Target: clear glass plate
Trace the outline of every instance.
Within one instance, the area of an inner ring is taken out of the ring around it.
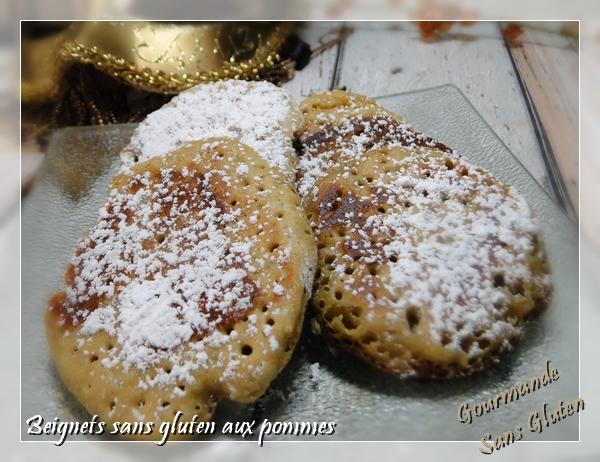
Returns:
[[[552,267],[555,291],[551,307],[540,319],[531,324],[517,349],[496,367],[471,377],[453,381],[401,381],[381,374],[350,355],[330,349],[323,338],[312,333],[308,313],[300,341],[289,364],[257,402],[246,405],[223,401],[215,416],[217,433],[210,438],[240,440],[239,436],[220,435],[219,429],[228,421],[256,421],[258,428],[263,420],[295,422],[337,422],[334,436],[268,436],[265,440],[426,441],[434,440],[479,441],[486,432],[497,436],[520,425],[524,441],[541,440],[577,441],[579,428],[577,414],[533,434],[527,428],[528,416],[535,411],[540,413],[543,401],[552,412],[560,401],[568,402],[579,396],[578,229],[526,171],[456,87],[446,86],[431,89],[379,98],[380,104],[401,115],[416,128],[450,146],[469,160],[515,186],[525,195],[539,218]],[[53,435],[32,436],[27,434],[26,418],[39,414],[48,419],[87,421],[90,416],[63,385],[55,370],[48,351],[43,324],[43,311],[50,296],[61,287],[64,269],[80,238],[96,220],[98,209],[107,196],[107,186],[117,167],[119,150],[126,144],[135,125],[117,125],[106,127],[71,128],[58,131],[53,135],[39,178],[22,206],[22,440],[57,440]],[[474,420],[471,425],[457,421],[458,406],[466,400],[471,408],[504,390],[543,373],[546,358],[558,370],[560,379]],[[88,436],[69,436],[68,440],[92,439]],[[111,439],[107,433],[100,439]]]

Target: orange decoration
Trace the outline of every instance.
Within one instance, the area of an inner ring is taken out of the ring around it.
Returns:
[[[436,26],[436,22],[434,21],[423,21],[418,23],[418,24],[422,38],[427,38],[431,37],[435,34]]]
[[[510,40],[514,40],[515,39],[523,33],[523,29],[519,26],[514,24],[510,24],[503,30],[503,35],[506,39]]]
[[[422,38],[427,41],[430,41],[436,37],[436,32],[438,31],[444,33],[448,32],[451,28],[455,21],[411,21],[418,26]],[[462,21],[460,25],[470,26],[473,22],[466,21]]]

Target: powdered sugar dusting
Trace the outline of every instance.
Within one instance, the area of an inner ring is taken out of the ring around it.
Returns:
[[[408,124],[401,122],[389,116],[380,116],[365,118],[359,115],[344,121],[341,125],[335,126],[317,133],[302,140],[302,155],[298,165],[297,188],[300,195],[305,196],[310,193],[315,193],[314,187],[319,178],[325,176],[330,169],[361,156],[368,151],[384,146],[393,147],[404,147],[415,150],[423,147],[430,148],[437,148],[448,152],[452,152],[449,148],[435,140],[413,130]]]
[[[143,370],[167,358],[173,365],[172,371],[145,381],[145,385],[183,378],[192,380],[189,371],[202,367],[206,360],[204,344],[215,345],[230,338],[215,331],[220,324],[242,318],[251,307],[257,288],[248,276],[259,270],[257,261],[251,262],[250,254],[257,237],[245,237],[241,232],[246,226],[239,218],[240,210],[228,210],[215,191],[216,185],[228,183],[224,172],[193,173],[188,170],[178,172],[170,167],[161,170],[131,175],[125,187],[111,191],[109,201],[100,211],[100,219],[81,244],[71,263],[73,267],[73,285],[67,287],[64,311],[69,322],[82,325],[79,334],[83,339],[103,330],[116,337],[118,344],[102,362],[108,368],[121,361],[126,371],[130,366]],[[182,357],[178,351],[193,335],[203,341],[190,343],[192,349]]]
[[[488,175],[458,157],[447,156],[443,159],[452,159],[454,167],[449,170],[442,158],[431,159],[408,158],[398,166],[397,181],[389,183],[380,180],[374,186],[386,191],[388,204],[411,204],[406,211],[406,205],[395,207],[381,219],[372,223],[374,233],[394,236],[393,241],[381,247],[389,263],[392,291],[402,290],[402,295],[394,305],[398,309],[404,312],[412,306],[425,306],[432,317],[431,332],[433,340],[442,342],[442,335],[448,335],[446,348],[461,349],[461,340],[477,331],[487,331],[482,338],[508,337],[507,332],[514,329],[513,322],[496,320],[499,314],[506,318],[509,302],[506,288],[515,292],[519,285],[534,278],[527,256],[534,254],[533,239],[540,231],[524,198],[515,190],[497,183],[487,184]],[[549,275],[543,275],[537,283],[547,286],[551,285]],[[470,354],[481,353],[478,343],[473,342]],[[422,177],[423,161],[427,161],[428,177]]]
[[[236,139],[251,147],[272,165],[280,168],[289,179],[293,179],[295,171],[295,152],[292,146],[292,137],[302,126],[302,116],[296,107],[292,96],[284,90],[266,82],[229,81],[200,85],[178,95],[168,104],[148,116],[140,125],[135,132],[128,147],[122,152],[122,170],[126,170],[139,161],[144,161],[156,156],[163,156],[180,146],[194,140],[212,137],[223,137]]]
[[[493,179],[488,173],[474,166],[445,146],[390,118],[372,118],[367,120],[357,116],[304,140],[297,187],[318,218],[312,224],[318,239],[322,234],[326,241],[335,229],[340,236],[330,249],[322,249],[330,258],[331,275],[342,281],[345,292],[362,296],[373,304],[386,304],[389,308],[389,322],[413,317],[415,325],[426,315],[430,338],[451,350],[462,350],[472,357],[482,354],[482,345],[501,338],[509,349],[508,339],[520,335],[523,323],[514,307],[515,299],[530,307],[551,293],[552,285],[548,271],[533,271],[532,259],[546,262],[545,252],[537,244],[540,230],[529,206],[518,191]],[[371,276],[358,280],[354,268],[358,264],[370,268]],[[382,284],[387,298],[374,298],[376,284]]]
[[[552,291],[549,274],[533,274],[528,257],[537,253],[533,243],[540,231],[525,200],[515,189],[490,180],[490,175],[457,156],[450,154],[428,156],[414,152],[400,160],[393,160],[390,174],[374,171],[374,180],[353,199],[343,195],[338,210],[348,201],[373,204],[379,212],[366,217],[362,227],[358,218],[338,214],[331,220],[331,204],[321,204],[321,221],[316,233],[326,232],[333,225],[349,229],[347,238],[338,244],[341,261],[334,261],[335,269],[342,278],[346,267],[357,261],[376,265],[383,262],[389,269],[389,276],[380,278],[392,298],[385,301],[404,318],[411,309],[424,309],[431,316],[430,335],[435,342],[443,342],[447,349],[464,349],[463,339],[472,337],[476,331],[481,339],[508,338],[511,333],[520,332],[520,322],[510,315],[510,293],[517,294],[533,280],[547,292]],[[364,286],[357,289],[353,279],[349,278],[345,284],[346,291],[367,290]],[[473,342],[467,352],[472,356],[482,352],[477,342]]]

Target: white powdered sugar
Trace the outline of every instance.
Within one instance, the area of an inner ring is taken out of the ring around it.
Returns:
[[[476,331],[492,329],[487,335],[493,338],[500,334],[497,330],[512,329],[512,325],[496,320],[497,313],[504,312],[509,301],[502,287],[516,287],[520,281],[529,280],[533,277],[527,258],[533,252],[532,237],[540,232],[530,208],[519,193],[512,188],[505,192],[501,185],[486,185],[486,176],[462,159],[454,157],[455,168],[449,171],[443,163],[428,162],[429,177],[416,179],[421,175],[419,163],[426,159],[416,157],[407,159],[398,165],[398,180],[390,184],[383,181],[374,182],[373,188],[380,187],[388,196],[388,205],[410,204],[407,211],[391,206],[385,215],[374,216],[370,224],[374,235],[390,236],[392,241],[380,247],[389,264],[391,293],[401,291],[403,295],[391,304],[403,313],[410,307],[427,307],[432,319],[431,335],[434,340],[441,342],[444,333],[453,337],[446,347],[459,349],[462,338]],[[469,174],[460,176],[460,167],[468,168]],[[502,286],[494,280],[502,275]],[[541,283],[550,284],[548,275]],[[475,342],[471,348],[479,349]],[[455,326],[461,326],[460,333]]]
[[[245,237],[237,231],[247,226],[238,221],[240,211],[225,213],[212,191],[211,183],[223,175],[214,171],[201,176],[197,187],[175,179],[173,169],[166,169],[152,179],[150,173],[133,176],[129,185],[136,193],[128,194],[116,189],[111,192],[109,201],[100,211],[100,219],[81,244],[72,262],[75,274],[73,288],[66,288],[66,312],[73,324],[82,323],[79,335],[84,339],[102,330],[117,338],[118,347],[111,349],[102,363],[108,368],[121,361],[125,370],[133,366],[143,371],[167,358],[173,365],[171,372],[142,382],[142,386],[180,378],[192,379],[189,372],[206,364],[205,343],[213,345],[230,338],[214,331],[220,324],[243,316],[252,305],[252,297],[257,287],[247,276],[256,270],[257,262],[251,262],[250,252],[257,237]],[[191,350],[182,357],[177,351],[194,336],[204,337],[203,342],[189,342]],[[84,308],[91,301],[92,310]],[[191,173],[181,172],[184,177]],[[94,305],[94,300],[103,301]]]
[[[122,171],[131,168],[137,161],[144,161],[156,156],[163,156],[188,142],[205,138],[223,137],[236,139],[252,148],[271,165],[280,168],[289,179],[293,180],[295,172],[295,152],[292,146],[292,137],[302,126],[302,116],[296,107],[292,96],[286,91],[266,82],[229,81],[199,85],[174,97],[171,102],[149,115],[137,128],[128,146],[122,153]]]
[[[315,231],[318,235],[331,236],[333,226],[343,236],[332,249],[323,251],[336,255],[331,264],[332,271],[343,281],[345,290],[375,302],[368,279],[357,285],[351,269],[355,263],[370,265],[373,274],[377,273],[390,298],[377,301],[391,306],[390,323],[397,317],[406,318],[410,310],[424,310],[429,314],[431,339],[451,349],[465,349],[461,341],[476,334],[483,339],[506,338],[521,327],[521,323],[509,316],[510,294],[523,295],[523,286],[531,283],[547,294],[551,292],[551,279],[548,273],[533,274],[530,258],[546,258],[536,247],[540,229],[528,204],[519,192],[492,179],[488,173],[472,165],[445,146],[390,119],[363,120],[360,116],[303,140],[303,155],[299,163],[298,187],[306,201],[318,201],[319,215]],[[383,146],[402,148],[397,157],[374,150]],[[373,160],[373,170],[357,175],[360,164]],[[481,354],[479,343],[473,342],[469,347],[468,355]],[[323,186],[317,181],[330,174],[333,167],[335,172]],[[381,274],[376,267],[382,264],[387,268]]]
[[[311,364],[309,370],[310,375],[310,379],[313,384],[317,384],[323,380],[323,376],[320,368],[320,364],[318,362],[314,362],[316,363]]]
[[[414,149],[421,147],[437,147],[445,151],[451,152],[451,150],[435,140],[415,131],[407,124],[396,120],[389,116],[385,117],[380,116],[367,118],[359,115],[346,121],[342,124],[317,133],[302,140],[303,155],[299,158],[298,167],[299,173],[296,186],[301,197],[316,193],[314,186],[316,181],[326,175],[330,169],[361,156],[368,151],[384,146],[393,147],[403,147]]]

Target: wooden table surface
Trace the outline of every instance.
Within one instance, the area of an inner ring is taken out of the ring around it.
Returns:
[[[438,39],[427,43],[423,41],[416,26],[407,22],[312,22],[300,24],[297,32],[313,49],[337,36],[341,29],[353,29],[348,37],[313,58],[307,67],[297,72],[294,78],[282,86],[299,101],[312,94],[344,87],[348,90],[374,97],[452,84],[459,88],[495,132],[531,174],[569,215],[577,221],[579,198],[579,46],[577,39],[546,31],[543,23],[536,23],[535,28],[524,28],[523,33],[511,42],[503,38],[502,30],[507,25],[495,22],[479,22],[470,26],[454,25],[449,32],[439,35]]]

